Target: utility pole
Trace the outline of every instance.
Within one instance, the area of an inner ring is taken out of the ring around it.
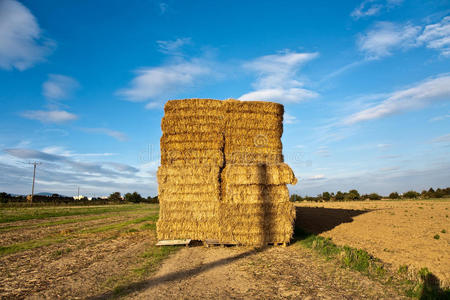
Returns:
[[[34,192],[35,181],[36,169],[37,165],[41,165],[43,163],[38,162],[34,161],[36,162],[30,163],[27,164],[32,164],[34,168],[33,171],[33,175],[32,190],[30,202],[32,203],[33,202]]]
[[[80,200],[80,189],[78,185],[78,196],[77,200]]]

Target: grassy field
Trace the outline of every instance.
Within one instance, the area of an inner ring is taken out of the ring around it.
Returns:
[[[156,247],[156,221],[158,217],[158,205],[145,204],[147,205],[125,205],[78,207],[1,208],[0,217],[0,297],[20,298],[29,295],[52,298],[57,297],[82,297],[110,292],[120,293],[122,287],[138,281],[152,273],[163,259],[176,249],[169,247]]]

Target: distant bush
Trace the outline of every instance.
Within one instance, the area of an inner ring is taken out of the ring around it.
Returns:
[[[398,193],[396,192],[392,192],[391,194],[390,192],[389,198],[392,199],[399,199],[400,197]]]
[[[412,199],[413,198],[417,198],[420,194],[416,192],[411,190],[412,191],[409,191],[403,194],[403,197],[406,198]]]
[[[368,198],[371,200],[381,200],[382,197],[376,193],[372,193],[368,195]]]

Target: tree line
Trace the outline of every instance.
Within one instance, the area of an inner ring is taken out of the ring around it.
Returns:
[[[290,202],[309,201],[321,202],[336,201],[350,201],[373,200],[379,200],[388,198],[393,200],[398,199],[418,199],[443,198],[450,197],[450,187],[442,188],[444,189],[439,188],[435,190],[432,187],[428,190],[424,190],[420,193],[412,190],[406,192],[402,194],[395,192],[390,193],[389,196],[382,196],[376,193],[365,194],[361,195],[357,190],[353,189],[347,192],[343,192],[339,191],[335,193],[324,192],[316,196],[301,196],[293,193],[290,197]]]
[[[53,194],[48,196],[40,195],[33,195],[33,203],[47,204],[49,205],[53,204],[56,205],[60,204],[77,205],[91,205],[114,204],[139,203],[159,203],[158,196],[152,197],[153,196],[143,197],[137,192],[127,193],[122,196],[120,192],[115,192],[106,197],[94,197],[90,199],[83,197],[79,199],[76,199],[72,197],[68,197],[57,194]],[[12,195],[1,191],[0,196],[0,203],[29,203],[31,199],[30,195],[26,196],[20,195]]]

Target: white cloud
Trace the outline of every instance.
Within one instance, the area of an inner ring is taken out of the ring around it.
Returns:
[[[285,112],[284,115],[284,123],[287,124],[293,124],[297,122],[298,121],[296,117]]]
[[[128,140],[128,136],[125,134],[119,131],[113,130],[106,128],[83,128],[84,131],[87,132],[91,133],[104,134],[114,138],[119,141],[123,142]]]
[[[383,117],[408,110],[420,108],[432,102],[442,100],[450,100],[450,75],[445,75],[435,78],[426,80],[412,87],[391,93],[389,97],[380,103],[374,106],[353,114],[348,117],[344,120],[344,124],[352,124],[364,121]]]
[[[400,5],[403,1],[404,0],[389,0],[385,1],[373,0],[365,0],[357,7],[352,11],[351,15],[354,19],[358,19],[362,18],[376,15],[382,11],[383,10],[388,10],[395,7]]]
[[[325,179],[325,175],[323,174],[319,174],[315,175],[308,177],[308,180],[321,180]]]
[[[41,28],[39,26],[36,19],[28,9],[18,1],[10,0],[2,0],[0,3],[0,68],[9,70],[15,68],[21,71],[31,67],[37,63],[45,60],[45,57],[51,53],[55,46],[54,42],[43,37]]]
[[[433,143],[450,143],[450,134],[448,134],[441,136],[437,137],[432,140]]]
[[[328,148],[329,147],[324,146],[320,146],[322,147],[319,147],[317,151],[315,153],[320,156],[325,157],[329,157],[331,154]]]
[[[139,102],[149,100],[156,100],[173,95],[182,90],[195,84],[201,77],[213,73],[205,61],[195,59],[190,61],[184,61],[164,66],[159,67],[143,68],[135,72],[138,74],[131,82],[129,87],[116,92],[127,100],[135,102]]]
[[[73,91],[79,87],[79,83],[75,79],[68,76],[57,74],[49,74],[48,79],[42,86],[43,90],[43,94],[46,98],[54,100],[58,100],[63,99],[70,97]]]
[[[256,73],[258,79],[253,83],[253,87],[257,90],[242,95],[239,99],[244,100],[278,101],[288,103],[294,103],[319,96],[316,92],[303,88],[304,83],[298,80],[298,72],[301,66],[307,62],[317,57],[319,53],[299,53],[287,51],[283,53],[272,55],[263,56],[244,64],[244,68]]]
[[[180,55],[182,54],[181,49],[182,47],[191,43],[191,38],[177,38],[176,40],[172,41],[161,41],[163,40],[157,41],[157,42],[160,52],[171,55]]]
[[[426,45],[426,47],[440,51],[443,56],[450,56],[450,15],[442,19],[439,23],[427,25],[420,36],[417,39],[418,42],[422,44],[422,43]]]
[[[443,18],[440,22],[433,24],[426,25],[425,27],[408,24],[399,24],[388,22],[379,22],[367,32],[359,36],[357,42],[359,50],[364,53],[367,59],[379,59],[393,54],[393,50],[403,50],[422,46],[439,51],[442,56],[450,56],[450,15]]]
[[[404,25],[400,25],[389,22],[377,22],[373,28],[366,33],[359,36],[357,43],[360,51],[364,52],[367,59],[379,59],[379,58],[391,55],[393,50],[410,48],[416,45],[416,39],[420,31],[420,27],[408,24]]]
[[[372,16],[376,14],[381,10],[383,6],[381,4],[377,3],[372,3],[375,2],[371,0],[367,0],[362,2],[359,6],[352,11],[351,16],[356,19],[362,18],[363,17]]]
[[[26,111],[21,114],[22,117],[29,119],[41,121],[43,123],[61,123],[69,121],[75,120],[79,117],[76,115],[63,110],[52,110],[48,111],[36,110],[34,111]]]
[[[440,121],[450,118],[450,114],[445,114],[447,115],[437,116],[432,118],[428,121],[433,122]]]
[[[303,100],[317,97],[318,95],[317,93],[306,89],[298,88],[287,88],[289,89],[277,88],[279,89],[273,88],[275,89],[265,89],[257,90],[253,92],[247,93],[238,98],[239,100],[248,101],[278,101],[288,103],[293,103],[298,102]]]

